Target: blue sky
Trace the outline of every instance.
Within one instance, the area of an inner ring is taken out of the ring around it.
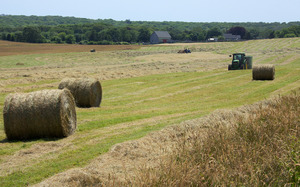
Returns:
[[[124,20],[129,19],[133,21],[174,21],[197,22],[281,22],[300,21],[300,0],[250,0],[246,1],[242,0],[176,0],[153,0],[149,1],[137,0],[88,0],[84,1],[80,0],[13,0],[9,1],[1,2],[0,10],[0,14],[21,15],[36,15],[41,16],[50,15],[69,16],[96,19],[105,19]]]

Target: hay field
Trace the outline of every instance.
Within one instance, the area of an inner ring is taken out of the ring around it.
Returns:
[[[19,43],[5,43],[7,49],[6,56],[0,56],[0,185],[13,186],[22,186],[34,184],[63,171],[74,168],[86,166],[99,156],[107,152],[113,145],[129,140],[137,139],[144,136],[150,132],[155,131],[167,126],[202,117],[217,109],[227,109],[253,103],[280,94],[285,94],[300,87],[300,37],[290,39],[282,39],[262,40],[230,43],[182,44],[160,45],[139,47],[132,49],[97,50],[94,46],[87,47],[96,49],[95,53],[65,50],[65,53],[56,51],[38,52],[34,50],[24,54],[22,50],[16,54],[13,46],[9,54],[10,45],[15,46]],[[86,77],[97,78],[101,82],[103,94],[101,107],[87,109],[77,108],[77,118],[78,128],[74,135],[63,139],[41,139],[23,142],[7,142],[3,128],[3,120],[2,115],[4,99],[9,93],[20,92],[27,92],[45,89],[57,89],[60,80],[67,77],[71,78]],[[276,68],[275,81],[252,81],[252,70],[238,71],[227,71],[227,66],[231,60],[228,55],[235,52],[244,52],[248,55],[253,55],[253,64],[274,64]],[[176,51],[188,46],[192,52],[191,54],[177,54]]]

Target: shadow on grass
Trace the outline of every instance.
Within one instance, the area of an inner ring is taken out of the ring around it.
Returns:
[[[0,140],[1,145],[2,144],[7,143],[9,143],[23,142],[24,143],[33,142],[37,141],[42,140],[46,142],[56,141],[61,139],[63,138],[39,138],[31,139],[21,140],[23,139],[19,140],[9,140],[6,138],[2,140]]]

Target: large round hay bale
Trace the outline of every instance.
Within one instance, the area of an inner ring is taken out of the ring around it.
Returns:
[[[66,89],[62,90],[45,90],[21,94],[22,93],[10,94],[6,97],[3,111],[4,125],[5,132],[8,140],[20,140],[38,138],[65,137],[74,133],[76,129],[76,118],[75,101],[69,90]]]
[[[74,97],[77,106],[80,107],[99,107],[102,99],[102,88],[100,83],[98,80],[90,78],[82,78],[78,79],[72,78],[66,78],[61,81],[58,88],[61,89],[65,88],[69,89]]]
[[[275,76],[275,66],[270,64],[265,64],[263,65],[257,65],[253,67],[252,72],[253,80],[274,80]]]

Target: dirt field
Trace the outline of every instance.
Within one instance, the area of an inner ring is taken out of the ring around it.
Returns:
[[[37,54],[56,53],[60,53],[81,52],[88,52],[92,49],[94,49],[97,51],[106,51],[125,50],[136,49],[140,48],[140,46],[126,45],[79,45],[57,44],[35,44],[25,43],[15,42],[11,42],[0,40],[0,56],[20,55],[31,54]]]

